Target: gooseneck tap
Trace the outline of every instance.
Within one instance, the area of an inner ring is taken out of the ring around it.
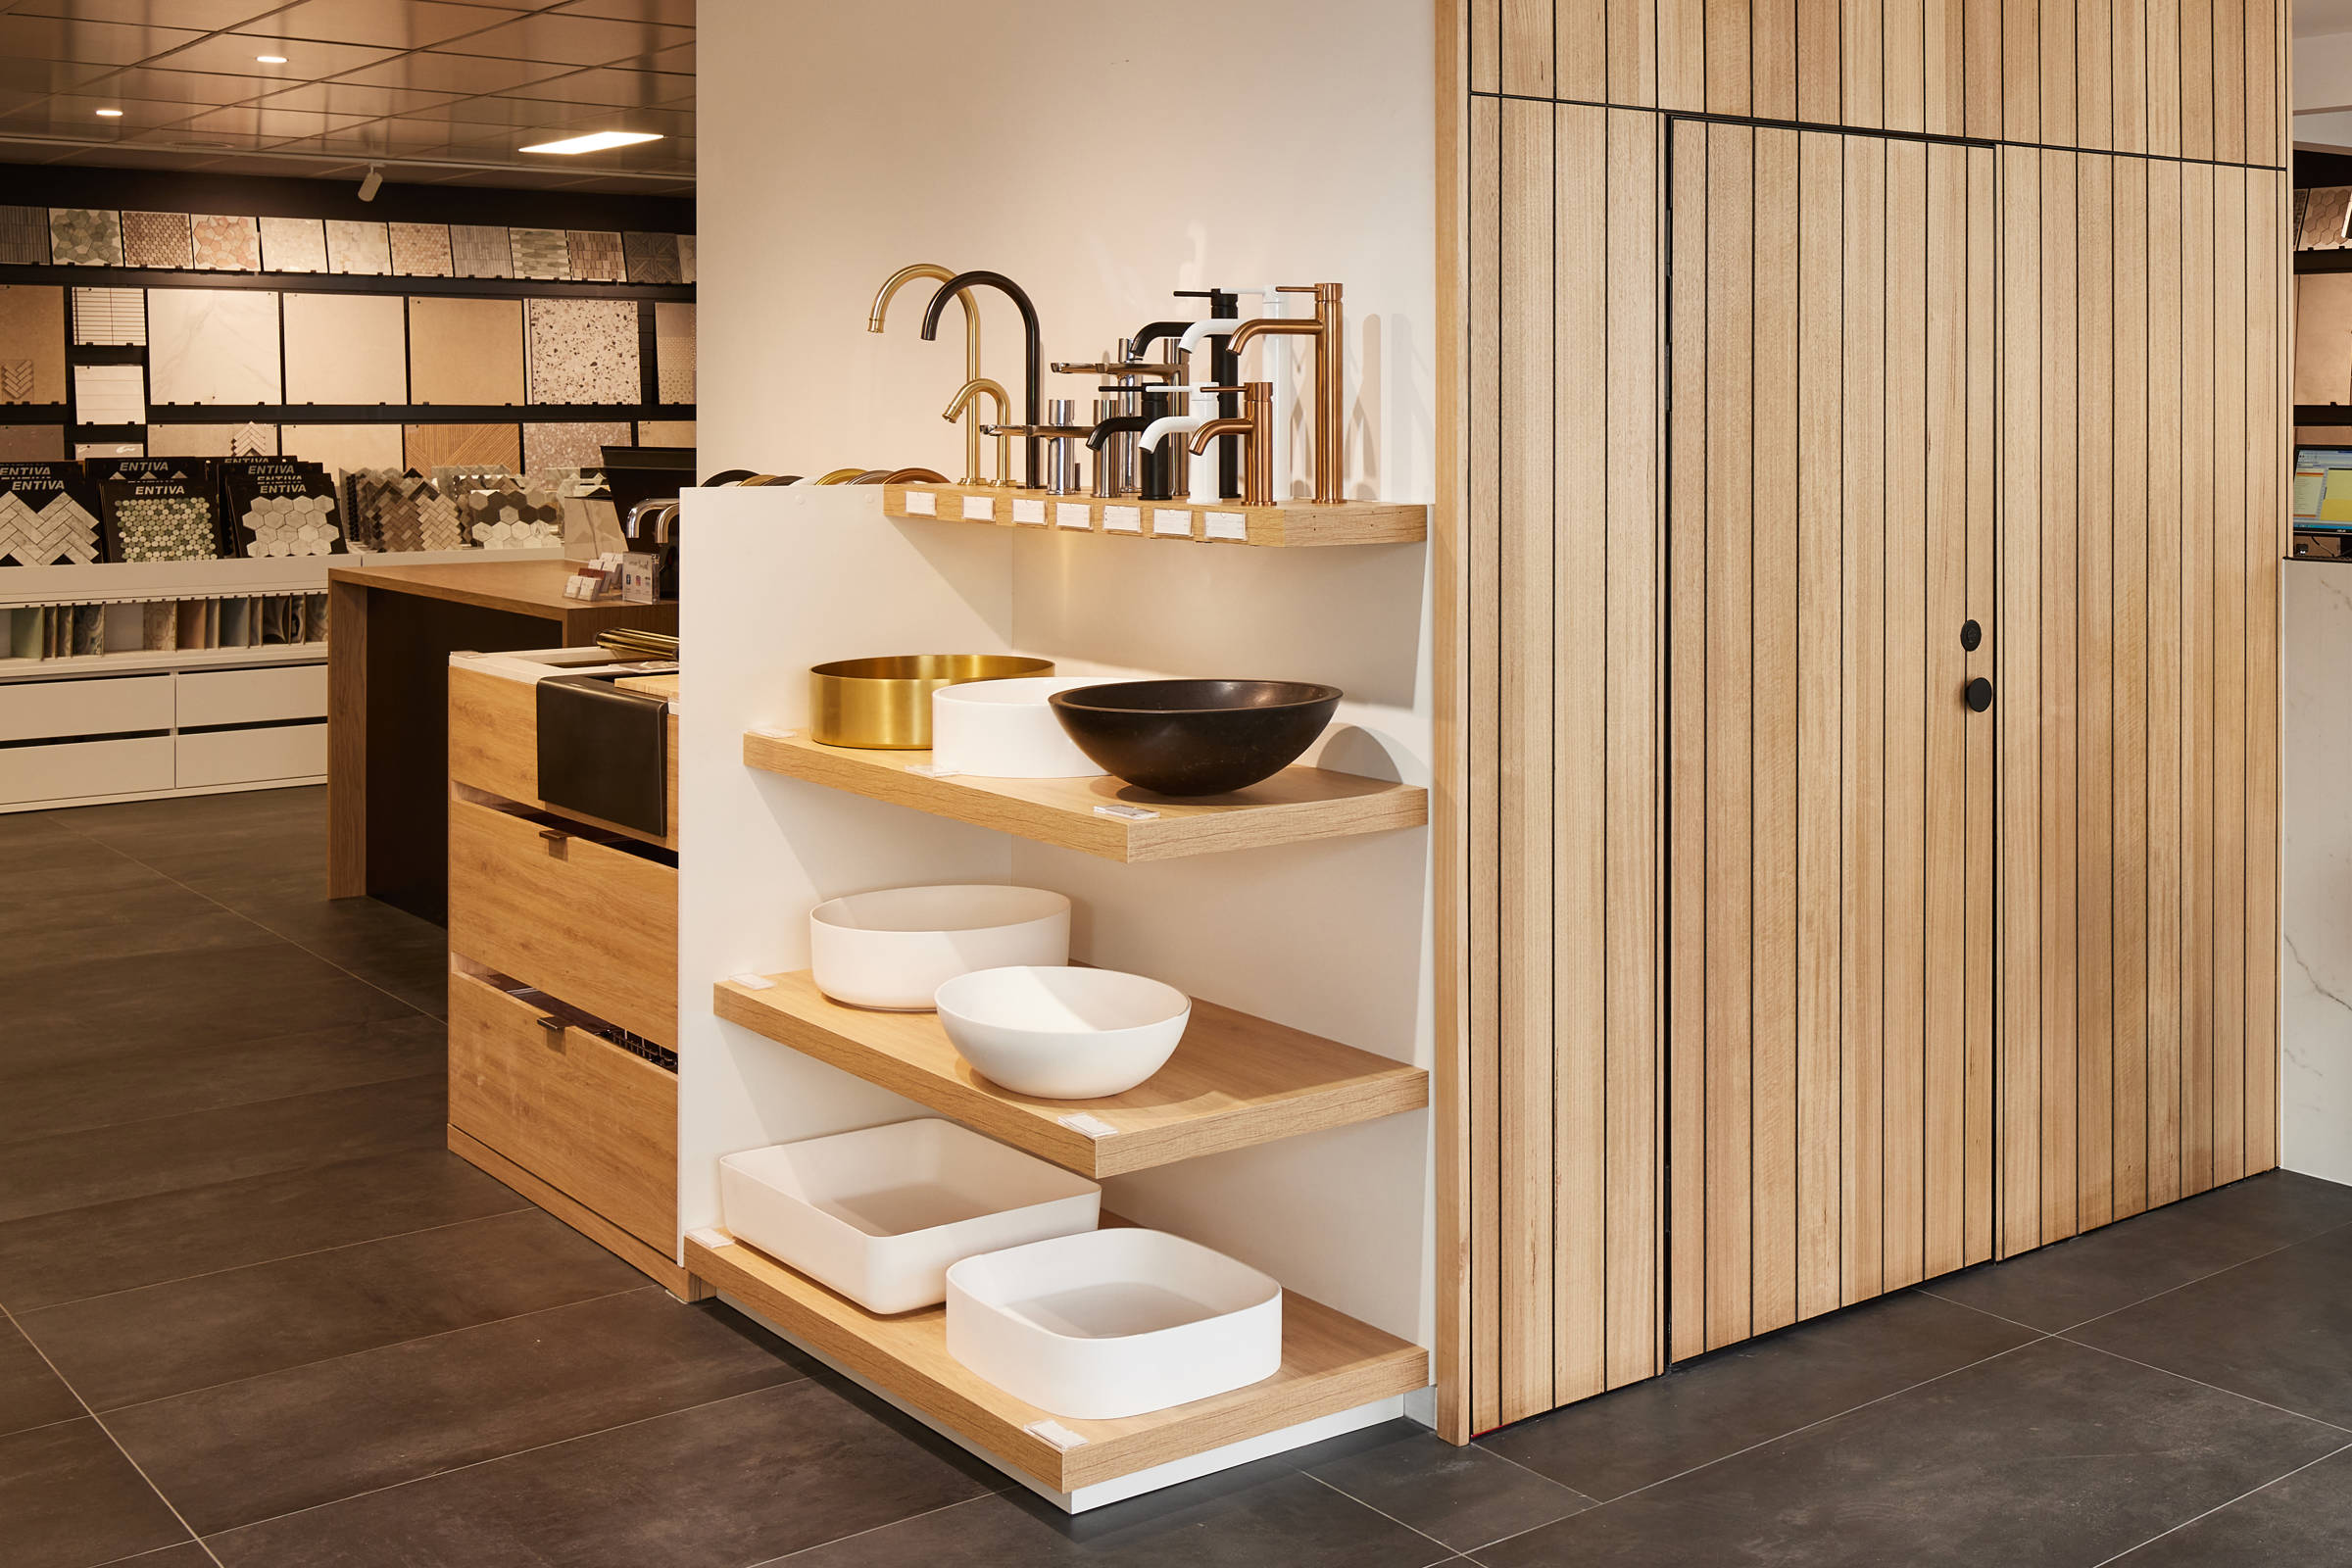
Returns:
[[[935,340],[939,318],[950,296],[976,286],[993,287],[1005,294],[1017,307],[1024,324],[1024,419],[1033,426],[1039,421],[1042,363],[1042,338],[1035,307],[1021,287],[1000,272],[972,270],[944,280],[926,311],[922,331],[925,340]],[[1023,474],[1024,482],[1034,489],[1038,476],[1038,441],[1035,437],[1024,438]]]
[[[1243,322],[1232,334],[1229,345],[1236,354],[1256,336],[1302,335],[1313,338],[1313,371],[1315,378],[1315,466],[1313,499],[1319,504],[1337,503],[1344,498],[1345,471],[1342,284],[1320,283],[1309,286],[1282,286],[1277,292],[1313,294],[1316,312],[1309,318],[1267,318]]]
[[[995,484],[1008,488],[1013,482],[1009,469],[1009,436],[1001,428],[1009,416],[1009,403],[1004,387],[993,379],[975,376],[966,381],[942,415],[943,419],[953,421],[960,416],[976,420],[978,411],[973,406],[979,395],[986,394],[994,399],[997,424],[996,443]],[[975,465],[975,473],[964,481],[968,485],[979,485]],[[971,425],[976,435],[978,426],[976,422]]]
[[[1202,392],[1243,394],[1244,412],[1242,416],[1216,418],[1200,424],[1192,434],[1192,453],[1201,455],[1211,441],[1228,434],[1241,437],[1245,450],[1245,475],[1241,500],[1247,506],[1264,506],[1272,504],[1271,445],[1272,414],[1272,383],[1256,380],[1238,387],[1204,387]]]
[[[956,277],[952,271],[935,264],[912,264],[894,272],[878,290],[869,309],[867,330],[871,333],[882,333],[889,305],[899,288],[917,277],[946,282]],[[968,289],[957,292],[965,328],[965,378],[967,383],[981,375],[981,318]],[[964,420],[965,448],[964,484],[979,483],[980,436],[978,410],[972,409]],[[1000,419],[1004,411],[1000,407]]]

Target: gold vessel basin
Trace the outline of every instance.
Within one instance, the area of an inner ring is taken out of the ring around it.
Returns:
[[[821,744],[861,749],[928,749],[932,743],[932,693],[945,686],[983,680],[1050,675],[1055,670],[1052,661],[1017,656],[966,654],[869,657],[822,663],[811,668],[810,738]]]

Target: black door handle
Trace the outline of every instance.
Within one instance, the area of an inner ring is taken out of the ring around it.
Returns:
[[[1983,712],[1988,710],[1992,703],[1993,690],[1991,682],[1984,677],[1978,677],[1968,682],[1964,690],[1964,700],[1972,711]]]

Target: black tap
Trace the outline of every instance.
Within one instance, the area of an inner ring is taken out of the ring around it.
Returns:
[[[1162,438],[1157,456],[1153,449],[1140,449],[1138,456],[1139,500],[1148,501],[1166,501],[1174,499],[1172,487],[1173,462],[1166,450],[1170,441],[1182,440],[1177,435]],[[1140,433],[1163,416],[1165,399],[1154,390],[1146,400],[1147,413],[1140,415],[1115,416],[1098,423],[1087,438],[1089,448],[1099,453],[1111,436],[1126,433]]]
[[[1190,321],[1177,320],[1151,322],[1131,340],[1131,358],[1140,362],[1147,348],[1152,343],[1161,339],[1177,339],[1195,323]]]
[[[1229,346],[1229,334],[1212,334],[1207,338],[1211,348],[1210,375],[1197,384],[1232,386],[1240,385],[1239,357]],[[1241,494],[1238,437],[1228,436],[1217,439],[1219,471],[1218,494],[1231,499]],[[1176,298],[1201,298],[1209,301],[1209,319],[1238,319],[1238,294],[1234,291],[1212,289],[1173,291]],[[1241,410],[1237,395],[1225,394],[1218,397],[1217,412],[1220,418],[1237,417]]]
[[[921,333],[924,340],[935,340],[940,318],[947,302],[958,292],[975,286],[990,286],[1002,291],[1014,303],[1022,318],[1025,333],[1024,399],[1023,421],[1033,428],[1039,423],[1042,366],[1042,339],[1036,309],[1023,289],[1004,275],[986,270],[962,272],[943,284],[926,311]],[[1023,439],[1024,484],[1036,489],[1039,477],[1039,440],[1033,436]]]

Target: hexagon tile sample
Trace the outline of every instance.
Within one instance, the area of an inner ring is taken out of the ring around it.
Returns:
[[[192,267],[191,228],[189,215],[176,213],[123,212],[122,217],[123,253],[127,267],[164,270],[186,270]]]
[[[415,222],[392,222],[389,226],[390,259],[393,272],[408,276],[448,276],[453,274],[452,229],[446,224]]]
[[[311,495],[257,496],[239,521],[253,535],[247,554],[259,558],[328,555],[339,532],[333,521],[335,503],[331,497]]]

